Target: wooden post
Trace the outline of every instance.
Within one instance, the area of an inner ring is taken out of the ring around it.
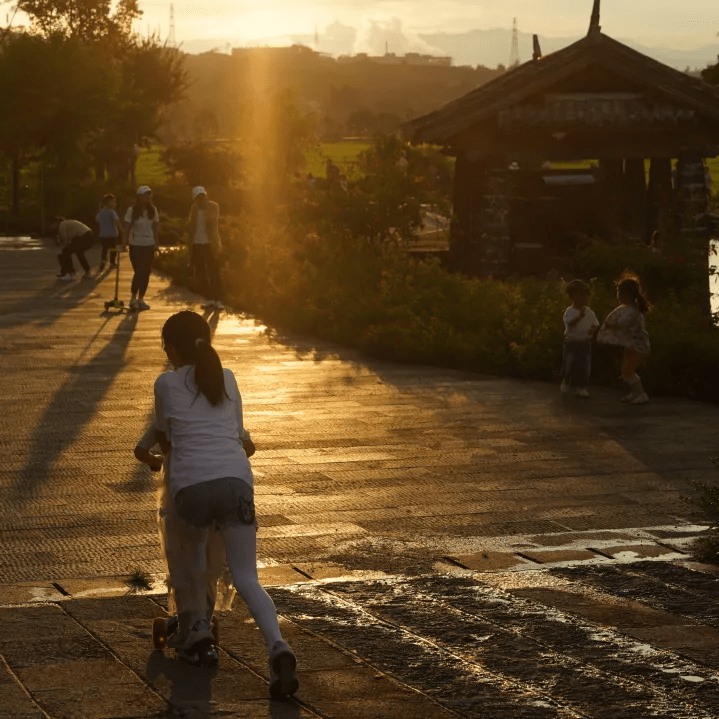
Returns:
[[[611,243],[617,242],[621,237],[622,199],[624,184],[624,174],[623,161],[619,159],[599,159],[600,173],[603,180],[603,194],[605,202],[604,213],[604,231],[605,239]]]
[[[20,210],[20,187],[21,177],[20,172],[21,168],[20,153],[19,148],[15,148],[12,154],[11,180],[12,188],[12,213],[15,219],[19,218]]]
[[[646,213],[647,193],[644,162],[644,158],[629,158],[625,160],[624,177],[624,209],[625,229],[632,235],[645,241],[649,239],[646,235]]]
[[[450,231],[450,262],[458,270],[462,270],[466,262],[472,227],[471,210],[471,202],[470,163],[464,154],[456,157],[453,190],[453,216]]]
[[[672,184],[671,158],[651,158],[650,163],[649,198],[650,233],[658,230],[663,247],[668,247],[676,235],[676,229],[674,201],[674,194]]]

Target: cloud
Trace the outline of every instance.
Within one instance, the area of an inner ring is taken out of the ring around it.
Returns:
[[[357,34],[353,50],[353,54],[364,53],[371,55],[384,55],[386,50],[397,55],[403,55],[409,52],[414,52],[433,55],[443,55],[442,51],[421,39],[418,35],[403,28],[402,20],[398,17],[364,17],[361,22]]]

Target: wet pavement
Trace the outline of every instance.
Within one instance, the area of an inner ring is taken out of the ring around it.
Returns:
[[[350,350],[302,338],[272,335],[249,317],[206,311],[219,355],[238,377],[247,423],[258,449],[255,458],[260,574],[281,615],[283,631],[298,654],[301,686],[296,703],[267,702],[266,654],[258,633],[240,602],[221,617],[221,663],[216,672],[196,669],[150,649],[151,619],[164,614],[163,571],[156,522],[156,477],[133,459],[132,450],[150,418],[153,380],[166,366],[159,339],[162,322],[175,310],[199,306],[200,298],[154,275],[147,298],[153,309],[140,313],[103,310],[114,293],[114,274],[65,284],[56,280],[54,253],[42,240],[0,239],[0,540],[0,717],[141,718],[155,716],[407,718],[436,717],[717,717],[719,614],[716,607],[719,573],[688,561],[688,544],[703,530],[684,501],[688,479],[714,479],[715,430],[719,408],[678,399],[657,399],[643,408],[622,405],[612,389],[596,388],[591,399],[560,398],[554,386],[368,360]],[[125,580],[137,567],[152,576],[154,588],[140,595],[128,595]],[[131,273],[123,265],[120,286],[125,299]]]

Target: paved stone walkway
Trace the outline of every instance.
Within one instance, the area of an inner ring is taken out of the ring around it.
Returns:
[[[175,310],[199,306],[197,297],[154,275],[146,313],[103,311],[114,290],[114,275],[65,284],[56,280],[53,251],[42,241],[0,239],[0,534],[3,550],[0,559],[0,717],[97,717],[201,716],[374,718],[415,717],[716,716],[719,623],[714,605],[717,577],[685,562],[688,541],[700,531],[682,498],[687,478],[712,479],[718,407],[680,400],[657,399],[645,407],[627,407],[608,389],[595,389],[591,400],[560,399],[556,387],[431,368],[367,361],[352,351],[305,339],[272,337],[252,320],[227,313],[206,313],[219,355],[236,374],[243,394],[246,422],[259,449],[253,459],[260,527],[258,552],[263,583],[269,587],[302,665],[299,704],[267,703],[264,653],[257,632],[240,605],[222,618],[222,660],[215,677],[149,651],[150,620],[163,613],[162,566],[155,518],[157,477],[135,461],[131,450],[150,419],[153,380],[167,366],[160,345],[161,324]],[[156,587],[144,596],[125,596],[125,578],[138,567],[152,576]],[[130,271],[122,267],[120,295],[127,299]]]

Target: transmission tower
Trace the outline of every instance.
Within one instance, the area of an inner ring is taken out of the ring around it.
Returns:
[[[511,50],[510,54],[509,67],[512,68],[519,66],[521,62],[519,54],[518,32],[517,23],[517,18],[514,18],[513,25]]]
[[[169,13],[169,23],[168,44],[172,46],[176,44],[175,30],[174,11],[174,6],[171,2]]]

